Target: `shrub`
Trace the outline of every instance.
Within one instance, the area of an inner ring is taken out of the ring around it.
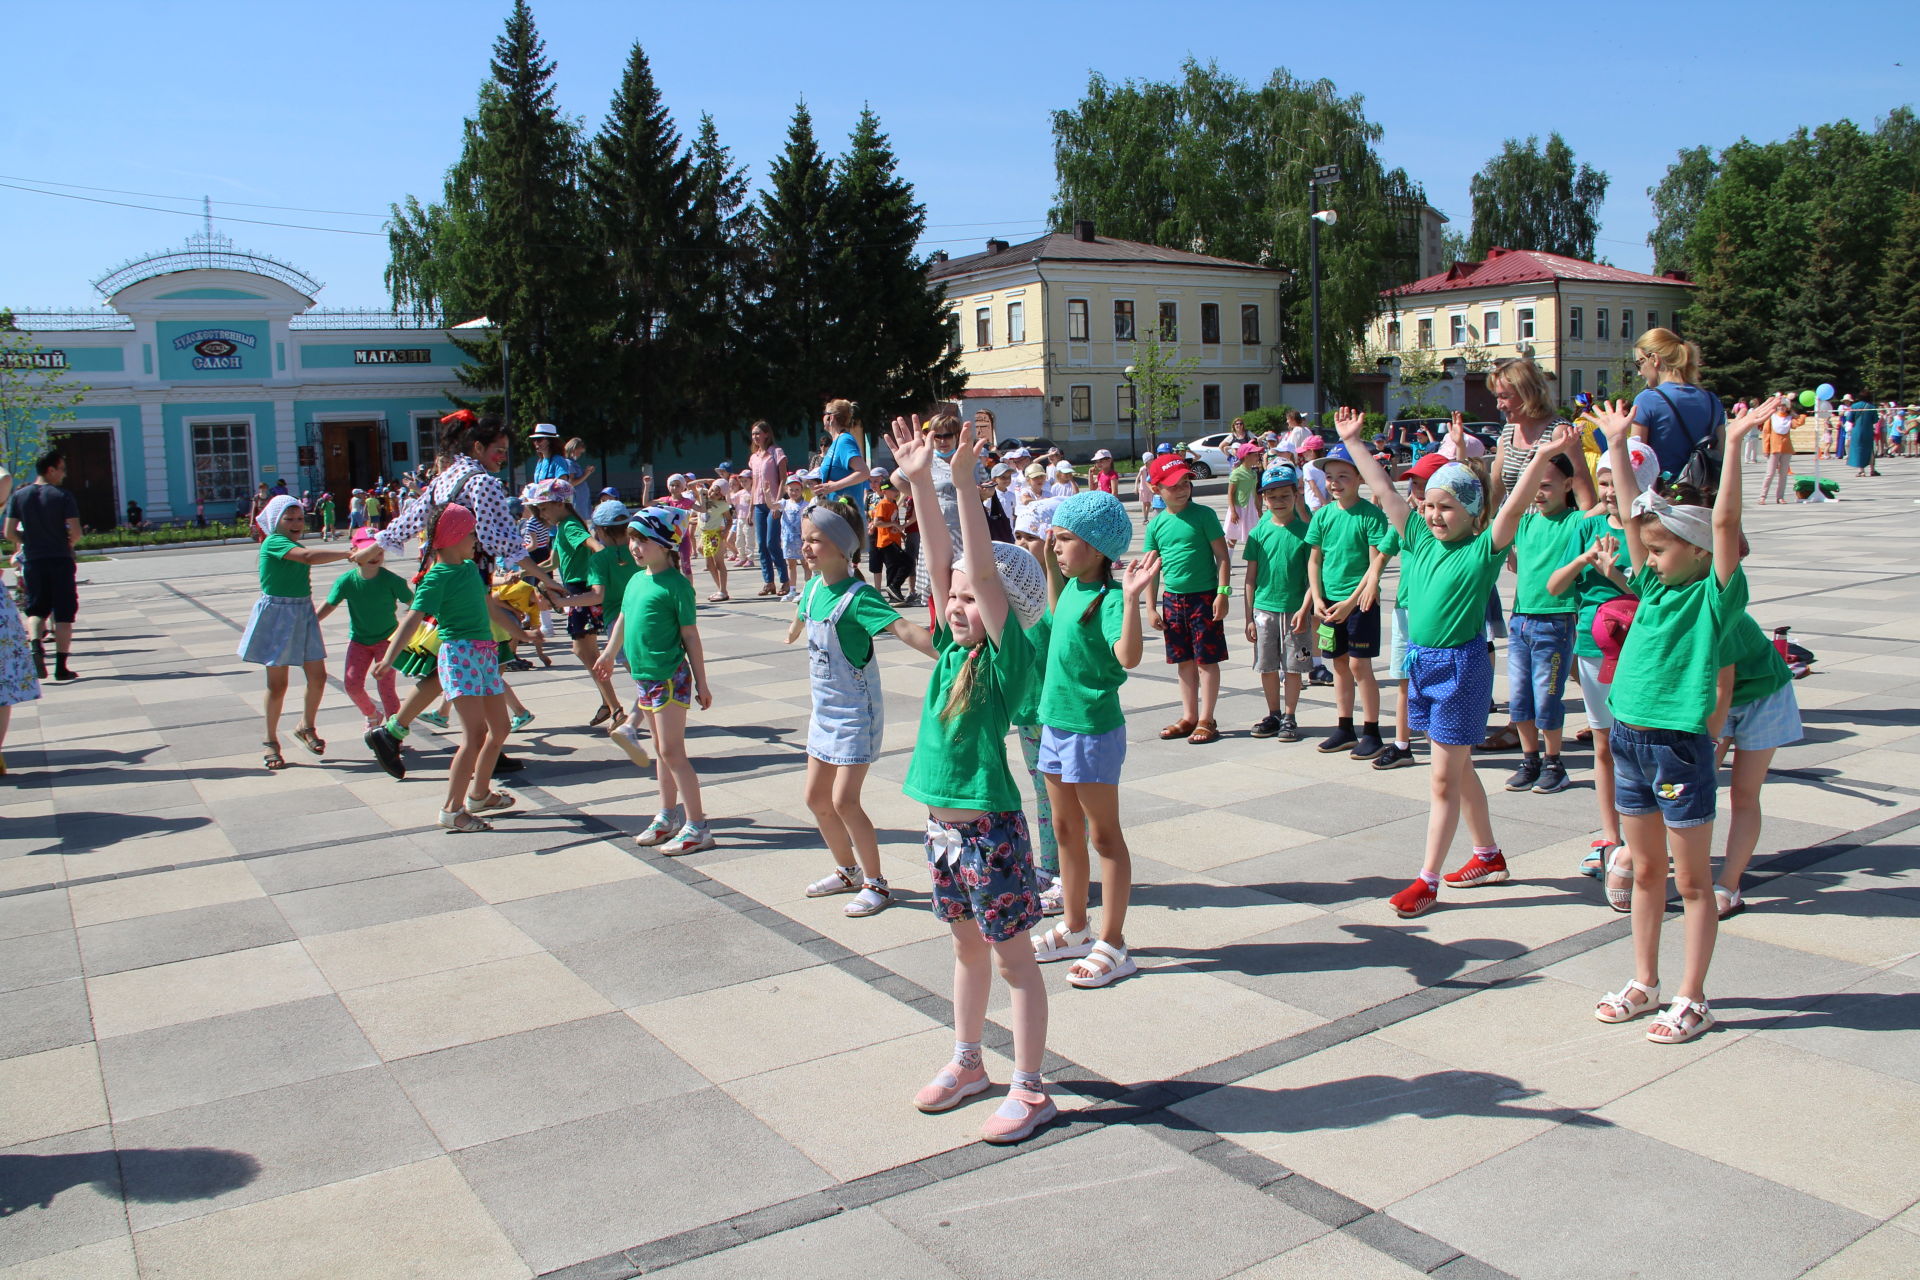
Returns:
[[[124,529],[84,534],[77,545],[81,551],[120,547],[154,546],[195,543],[248,537],[247,521],[222,522],[211,522],[204,528],[189,526],[165,527],[136,532]]]

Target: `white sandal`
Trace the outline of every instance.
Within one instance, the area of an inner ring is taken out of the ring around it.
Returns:
[[[1658,1007],[1660,1002],[1659,988],[1657,983],[1650,986],[1631,979],[1621,991],[1606,995],[1595,1010],[1594,1016],[1600,1021],[1611,1024],[1624,1023]],[[1644,1001],[1636,1003],[1631,998],[1636,991],[1645,995]]]
[[[862,878],[857,872],[857,868],[846,868],[836,867],[832,874],[811,884],[806,888],[805,895],[809,898],[816,898],[846,893],[858,892],[862,885]]]
[[[518,799],[509,793],[497,791],[491,791],[480,797],[469,796],[465,806],[466,812],[473,814],[480,814],[505,811],[515,808]]]
[[[1646,1037],[1649,1041],[1664,1044],[1683,1044],[1712,1029],[1717,1022],[1705,1001],[1694,1001],[1677,996],[1667,1010],[1654,1020],[1647,1030]],[[1689,1011],[1695,1015],[1696,1020],[1690,1028],[1685,1025],[1684,1020]],[[1671,1034],[1656,1034],[1664,1029]]]
[[[1616,848],[1609,860],[1602,878],[1607,904],[1614,911],[1622,914],[1631,912],[1632,874],[1631,856],[1625,845]],[[1612,881],[1624,877],[1628,883],[1624,888],[1616,888]]]
[[[1714,888],[1717,905],[1717,916],[1720,921],[1724,921],[1745,911],[1745,904],[1739,889],[1731,890],[1716,884]]]
[[[1138,966],[1131,958],[1128,949],[1123,945],[1115,947],[1102,940],[1094,943],[1088,956],[1083,958],[1106,966],[1092,975],[1069,971],[1068,982],[1077,988],[1088,989],[1098,988],[1138,972]]]
[[[1095,939],[1090,927],[1076,934],[1062,923],[1051,926],[1045,933],[1033,939],[1036,962],[1045,963],[1068,959],[1078,959],[1088,956],[1094,949]]]
[[[493,825],[463,809],[456,811],[441,811],[437,824],[449,834],[466,834],[494,831]]]

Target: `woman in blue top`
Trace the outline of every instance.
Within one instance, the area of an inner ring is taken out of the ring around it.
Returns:
[[[1653,328],[1642,334],[1635,344],[1635,366],[1647,387],[1633,401],[1635,434],[1649,443],[1656,453],[1661,474],[1678,481],[1694,448],[1718,433],[1725,423],[1725,410],[1717,396],[1696,384],[1700,369],[1700,350],[1667,328]],[[1703,478],[1702,493],[1685,497],[1710,505],[1711,489],[1719,477],[1711,474]]]
[[[822,422],[831,439],[816,474],[813,489],[815,500],[827,495],[847,502],[858,516],[863,516],[869,489],[869,471],[863,434],[855,420],[853,403],[845,399],[836,399],[826,403]],[[865,543],[864,519],[855,528]]]

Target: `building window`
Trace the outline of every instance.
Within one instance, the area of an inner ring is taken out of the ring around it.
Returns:
[[[1178,303],[1170,301],[1161,301],[1158,305],[1158,317],[1159,339],[1164,342],[1177,343],[1179,339]]]
[[[1433,348],[1434,343],[1433,322],[1432,318],[1420,318],[1417,322],[1417,348],[1424,350]]]
[[[1090,334],[1088,301],[1084,299],[1069,299],[1067,303],[1067,340],[1072,341],[1089,341]]]
[[[1024,307],[1023,302],[1008,302],[1007,307],[1007,340],[1010,345],[1025,342]]]
[[[1609,340],[1610,336],[1609,321],[1609,311],[1605,308],[1596,308],[1596,340],[1604,342]]]
[[[1204,384],[1202,388],[1202,419],[1209,422],[1218,421],[1222,416],[1222,406],[1221,387],[1217,384]]]
[[[211,504],[247,500],[254,489],[249,423],[244,422],[194,424],[191,429],[195,479],[195,493],[198,501]]]
[[[1074,385],[1069,388],[1070,414],[1071,421],[1077,423],[1090,422],[1092,418],[1091,395],[1091,387],[1087,385]]]
[[[1219,344],[1221,340],[1220,311],[1219,305],[1214,303],[1202,303],[1200,307],[1201,339],[1202,344]]]
[[[1386,349],[1390,351],[1401,351],[1402,335],[1401,325],[1398,320],[1388,322],[1386,332]]]
[[[413,421],[417,460],[421,463],[426,463],[434,459],[437,455],[438,416],[434,414],[421,414],[414,417]]]
[[[1257,383],[1243,383],[1242,412],[1250,412],[1261,407],[1261,385]]]
[[[1135,328],[1134,305],[1131,300],[1116,300],[1113,305],[1114,341],[1134,341],[1136,334]]]
[[[1584,316],[1583,309],[1579,307],[1570,307],[1567,313],[1567,336],[1570,341],[1578,341],[1583,340],[1584,332]],[[1518,313],[1531,319],[1531,311]]]
[[[1454,314],[1449,317],[1450,321],[1450,347],[1460,347],[1467,345],[1467,323],[1465,314]]]
[[[1583,390],[1583,371],[1579,369],[1572,369],[1569,374],[1569,387],[1571,394],[1578,396]]]
[[[1116,421],[1129,424],[1135,420],[1135,403],[1134,388],[1129,384],[1124,383],[1116,387]]]
[[[1681,312],[1676,310],[1673,315],[1668,327],[1675,336],[1680,336],[1682,332],[1681,325]]]
[[[1241,306],[1241,325],[1242,335],[1241,340],[1243,345],[1259,345],[1261,341],[1260,328],[1260,307],[1254,303]]]
[[[1621,313],[1620,330],[1620,336],[1622,340],[1629,341],[1635,336],[1634,323],[1634,312],[1629,309],[1623,309]]]
[[[1607,394],[1608,384],[1608,370],[1604,367],[1596,371],[1595,380],[1595,394],[1603,398]]]
[[[1659,327],[1660,324],[1657,311],[1649,309],[1646,314],[1646,323],[1649,330],[1655,328]]]
[[[1501,313],[1497,310],[1483,311],[1483,324],[1482,329],[1484,341],[1489,345],[1501,343]]]
[[[981,307],[976,310],[976,348],[984,350],[992,348],[992,331],[991,308],[987,307]]]
[[[961,337],[961,321],[958,309],[948,312],[946,319],[948,350],[951,355],[965,350]]]
[[[1516,326],[1518,339],[1523,342],[1533,341],[1535,337],[1535,312],[1532,307],[1516,309]],[[1577,308],[1574,313],[1577,317]]]

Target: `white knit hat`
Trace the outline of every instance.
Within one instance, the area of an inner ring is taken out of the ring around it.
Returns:
[[[1047,601],[1047,583],[1045,571],[1031,552],[1012,544],[995,542],[993,546],[994,557],[1010,608],[1023,630],[1033,627],[1044,614]]]

